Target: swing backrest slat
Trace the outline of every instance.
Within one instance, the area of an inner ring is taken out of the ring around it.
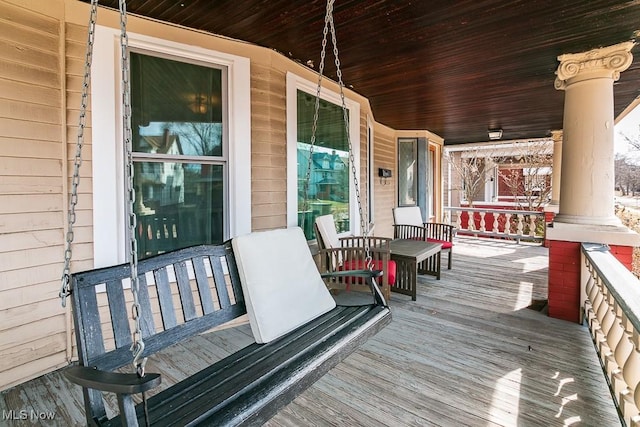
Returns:
[[[127,310],[122,282],[118,280],[109,280],[106,284],[110,316],[115,340],[115,346],[120,347],[130,345],[132,340],[131,330],[128,321],[129,317]]]
[[[158,294],[158,300],[160,305],[162,321],[165,330],[177,325],[177,319],[173,302],[172,292],[170,287],[168,273],[166,268],[155,269],[153,273]]]
[[[181,302],[184,321],[188,321],[194,319],[197,315],[192,292],[190,286],[190,281],[187,268],[186,261],[181,261],[174,264],[174,269],[180,298]]]

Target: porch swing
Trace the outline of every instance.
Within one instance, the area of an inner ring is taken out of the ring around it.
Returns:
[[[315,264],[301,228],[294,228],[256,232],[234,238],[220,245],[202,245],[185,248],[138,260],[131,132],[126,1],[120,0],[123,130],[126,155],[129,231],[129,263],[71,274],[72,247],[78,190],[98,1],[91,0],[89,26],[77,143],[69,207],[68,229],[60,294],[62,305],[71,297],[79,363],[64,370],[66,378],[83,388],[86,421],[90,425],[231,425],[263,423],[391,320],[390,311],[375,279],[380,273],[372,270],[349,271],[348,276],[365,280],[373,296],[366,303],[352,306],[336,305]],[[149,398],[144,394],[161,384],[161,373],[145,373],[146,359],[171,346],[246,315],[256,342],[188,376]],[[332,12],[334,0],[327,0],[323,44],[323,58],[329,26],[335,43]],[[103,394],[116,393],[119,414],[108,419]],[[131,287],[132,300],[130,320],[124,290]],[[134,373],[118,372],[131,361]],[[345,276],[344,272],[324,273],[325,278]],[[136,404],[133,396],[142,394],[141,402]]]

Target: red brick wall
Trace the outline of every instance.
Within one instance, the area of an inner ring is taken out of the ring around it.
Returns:
[[[577,242],[572,242],[549,240],[549,257],[548,290],[549,294],[548,298],[549,316],[575,322],[579,322],[580,318],[580,272],[581,266],[580,249],[581,243]]]
[[[615,256],[628,270],[632,271],[633,251],[634,248],[629,246],[624,246],[610,245],[610,250],[611,254]]]
[[[572,242],[548,240],[549,254],[548,289],[548,298],[549,316],[579,323],[580,317],[580,296],[581,242]],[[632,267],[633,247],[610,245],[610,252],[630,271]]]

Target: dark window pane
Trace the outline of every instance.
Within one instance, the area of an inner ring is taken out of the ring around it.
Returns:
[[[134,183],[136,191],[136,202],[134,208],[138,222],[137,232],[138,246],[138,255],[142,258],[164,252],[198,244],[211,244],[222,243],[224,236],[224,222],[223,205],[224,197],[223,166],[197,163],[159,162],[135,162]]]
[[[133,138],[134,151],[145,153],[162,153],[171,142],[167,139],[178,139],[185,155],[199,155],[222,156],[222,127],[223,113],[222,70],[131,52],[131,94]]]

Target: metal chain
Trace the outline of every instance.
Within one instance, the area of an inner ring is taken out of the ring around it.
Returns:
[[[141,309],[138,296],[139,289],[138,270],[138,255],[136,234],[137,220],[134,208],[136,198],[134,184],[134,171],[131,120],[130,86],[129,79],[129,60],[127,26],[126,0],[119,0],[121,33],[120,37],[121,57],[121,78],[122,86],[121,90],[123,114],[123,135],[126,154],[126,164],[127,178],[129,233],[129,261],[131,280],[131,289],[133,297],[132,316],[135,326],[131,348],[133,355],[133,365],[139,377],[143,377],[146,362],[146,358],[142,358],[145,346],[142,335],[140,316]]]
[[[327,13],[325,17],[325,22],[323,32],[323,36],[320,62],[319,67],[319,71],[314,110],[314,115],[312,125],[312,129],[310,142],[308,164],[303,189],[303,203],[302,228],[305,229],[305,225],[306,217],[305,212],[309,210],[308,201],[308,193],[311,176],[313,157],[313,153],[317,135],[317,130],[319,115],[319,107],[323,76],[325,64],[327,39],[329,27],[329,13]],[[330,8],[328,4],[326,8]]]
[[[333,46],[333,51],[335,59],[336,73],[338,79],[339,89],[343,112],[343,119],[345,126],[345,130],[348,143],[349,156],[354,182],[361,227],[365,249],[365,258],[368,269],[372,269],[373,266],[368,236],[369,230],[362,205],[358,179],[358,172],[355,165],[355,161],[352,143],[350,137],[350,128],[348,111],[346,106],[344,90],[344,83],[342,77],[342,72],[340,66],[339,54],[337,45],[337,41],[332,11],[334,0],[328,0],[327,11],[327,15],[329,22]]]
[[[61,301],[62,307],[66,307],[66,299],[70,294],[70,268],[72,256],[72,243],[74,239],[74,233],[73,228],[76,221],[76,207],[78,200],[78,189],[80,181],[80,169],[82,162],[82,150],[84,142],[84,132],[86,125],[86,121],[89,87],[91,79],[91,70],[97,13],[98,0],[91,0],[91,6],[86,49],[80,108],[74,166],[71,187],[71,193],[69,203],[68,226],[66,234],[63,271],[61,279],[61,288],[59,294]]]

